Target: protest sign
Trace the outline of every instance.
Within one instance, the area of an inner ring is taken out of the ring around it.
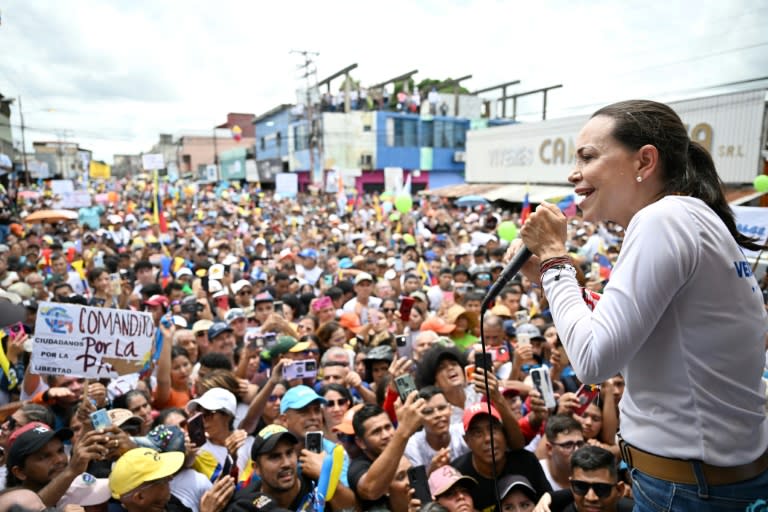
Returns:
[[[126,310],[90,307],[68,304],[41,302],[38,309],[30,372],[37,374],[63,375],[90,378],[112,378],[140,371],[150,358],[156,330],[151,314]]]

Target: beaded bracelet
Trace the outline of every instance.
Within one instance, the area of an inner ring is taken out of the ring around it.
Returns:
[[[573,272],[574,276],[577,272],[570,256],[560,256],[558,257],[554,257],[543,261],[540,266],[540,272],[541,280],[543,283],[544,275],[547,271],[554,269],[561,270],[555,278],[555,281],[559,281],[562,271],[567,269]]]
[[[541,262],[539,271],[541,275],[550,269],[556,267],[560,265],[569,265],[573,267],[573,262],[570,256],[564,255],[565,256],[560,256],[549,258]]]

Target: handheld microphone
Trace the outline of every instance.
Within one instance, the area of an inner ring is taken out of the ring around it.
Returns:
[[[523,246],[514,256],[488,291],[481,304],[480,315],[480,341],[484,358],[487,353],[484,332],[484,323],[483,319],[490,303],[496,298],[503,288],[519,271],[532,255],[530,251],[527,247]],[[492,462],[492,475],[494,482],[498,483],[498,476],[496,470],[496,463],[494,443],[494,436],[490,436],[490,443]],[[484,386],[488,409],[488,414],[491,415],[491,407],[490,392],[488,378],[488,374],[484,372]],[[496,500],[498,510],[501,510],[501,499],[499,495],[498,487],[494,485],[494,493]]]
[[[485,310],[491,302],[496,298],[503,288],[520,270],[532,255],[530,251],[527,247],[523,246],[514,256],[507,266],[504,269],[497,280],[493,283],[483,300],[480,309]]]

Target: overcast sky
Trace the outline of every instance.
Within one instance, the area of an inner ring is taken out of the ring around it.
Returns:
[[[290,50],[314,50],[320,79],[352,63],[359,63],[352,77],[370,85],[418,68],[416,80],[474,75],[463,84],[471,90],[519,79],[518,92],[561,83],[564,87],[549,94],[550,118],[589,112],[602,104],[631,97],[671,100],[717,92],[706,88],[720,84],[768,76],[768,4],[755,0],[700,0],[652,2],[645,0],[589,1],[390,0],[386,2],[293,1],[83,0],[6,0],[0,4],[0,94],[23,98],[28,148],[33,140],[70,140],[94,151],[94,158],[111,161],[113,154],[147,152],[161,133],[209,133],[214,125],[224,122],[227,112],[262,113],[281,103],[295,103],[301,58]],[[519,105],[522,112],[538,111],[540,99]],[[17,108],[11,123],[20,124]]]

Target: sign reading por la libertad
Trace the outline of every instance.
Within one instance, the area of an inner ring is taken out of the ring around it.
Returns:
[[[31,372],[37,374],[63,375],[90,378],[114,378],[121,375],[139,372],[150,358],[156,329],[150,314],[125,310],[81,306],[77,305],[43,302],[39,306],[35,328],[35,340],[32,353]]]

